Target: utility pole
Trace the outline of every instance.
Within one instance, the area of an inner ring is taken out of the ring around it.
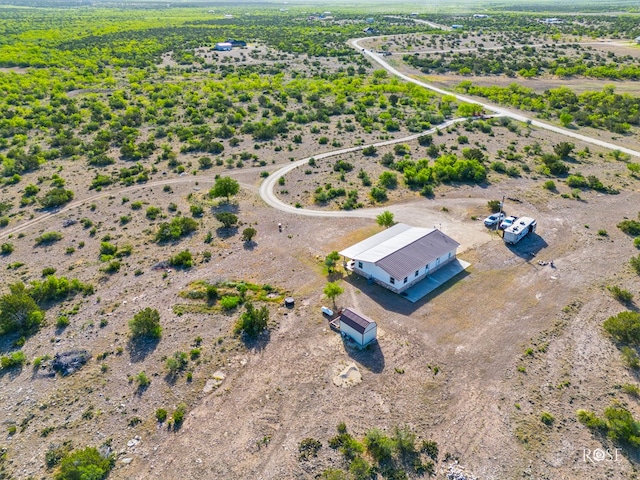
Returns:
[[[500,204],[500,208],[499,215],[498,219],[499,219],[496,225],[496,227],[499,231],[499,227],[501,222],[501,218],[503,213],[503,209],[505,200],[505,195],[503,194],[502,200]]]

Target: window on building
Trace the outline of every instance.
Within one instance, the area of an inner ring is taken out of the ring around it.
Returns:
[[[415,272],[415,276],[416,278],[419,274],[419,270],[416,270]]]
[[[390,277],[390,284],[393,284],[391,285],[395,284],[395,279],[392,277]]]
[[[404,283],[406,284],[408,280],[408,277],[404,277]]]
[[[450,251],[448,254],[448,258],[451,258],[452,254]]]
[[[363,264],[362,262],[358,262],[358,268],[362,269],[363,268]]]
[[[440,262],[440,258],[439,256],[436,260],[436,266],[438,266]]]
[[[425,268],[425,272],[428,273],[429,269],[429,264],[427,264],[427,266]]]

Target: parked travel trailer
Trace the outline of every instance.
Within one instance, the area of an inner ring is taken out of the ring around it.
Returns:
[[[520,217],[509,227],[505,229],[503,239],[505,243],[511,244],[515,244],[530,233],[536,231],[537,223],[535,219],[528,217]]]

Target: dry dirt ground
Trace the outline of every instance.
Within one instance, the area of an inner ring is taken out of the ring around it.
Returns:
[[[445,452],[457,457],[467,470],[483,479],[635,479],[639,454],[623,449],[615,461],[590,462],[583,450],[613,446],[577,423],[575,411],[583,407],[599,414],[616,400],[640,417],[640,404],[620,391],[621,383],[638,383],[638,376],[623,366],[619,350],[602,334],[602,320],[625,309],[609,295],[605,286],[616,284],[640,297],[640,277],[630,270],[627,260],[637,253],[630,238],[615,227],[622,218],[636,218],[640,209],[640,181],[629,176],[624,166],[591,147],[592,155],[571,167],[620,189],[618,196],[581,191],[579,200],[561,196],[570,189],[558,181],[558,192],[545,191],[535,170],[517,179],[491,173],[488,186],[439,186],[434,199],[424,199],[406,190],[395,192],[388,206],[398,221],[425,226],[437,225],[465,245],[460,257],[473,265],[464,274],[415,305],[354,275],[334,274],[346,289],[336,303],[357,308],[379,322],[379,342],[371,348],[357,351],[330,330],[319,309],[329,301],[321,294],[327,278],[321,266],[324,256],[380,231],[371,219],[323,219],[286,214],[267,208],[257,195],[258,172],[269,168],[233,170],[244,187],[233,205],[244,225],[252,225],[259,231],[254,245],[244,245],[238,235],[220,231],[210,212],[229,207],[207,203],[203,197],[218,170],[194,178],[170,175],[172,193],[157,185],[109,193],[95,201],[95,211],[86,204],[25,229],[13,255],[2,258],[4,282],[36,279],[44,266],[55,266],[59,274],[95,282],[97,294],[84,298],[78,297],[48,312],[48,325],[25,345],[27,359],[85,347],[93,356],[88,365],[69,377],[52,376],[28,366],[0,377],[3,427],[18,427],[0,443],[8,449],[8,468],[16,478],[51,476],[43,464],[48,446],[71,439],[75,447],[108,443],[118,458],[110,479],[164,478],[266,479],[315,478],[328,467],[344,467],[341,456],[326,444],[342,420],[357,438],[374,426],[390,432],[396,425],[407,425],[422,439],[434,439],[440,447],[439,473],[445,470]],[[174,305],[191,303],[177,295],[193,281],[241,280],[271,285],[295,297],[293,310],[271,303],[269,335],[248,347],[230,332],[239,313],[175,313]],[[148,204],[166,208],[171,201],[187,213],[189,195],[209,207],[198,232],[174,245],[158,247],[149,240],[155,226],[143,218]],[[535,216],[539,225],[537,234],[510,248],[479,221],[488,213],[486,202],[506,194],[508,214]],[[516,141],[518,151],[537,139],[547,151],[562,138],[533,130],[525,137],[496,126],[493,139],[461,131],[433,138],[451,147],[460,133],[486,145],[491,157]],[[136,349],[129,341],[127,323],[137,311],[147,306],[159,309],[164,332],[158,344]],[[109,232],[114,243],[131,242],[135,252],[116,275],[100,273],[99,239]],[[285,179],[289,195],[312,205],[307,192],[337,177],[328,171],[311,175],[296,171]],[[196,254],[197,266],[187,271],[152,270],[152,266],[187,247]],[[177,351],[189,352],[200,343],[201,352],[176,379],[168,376],[163,360]],[[188,407],[186,419],[177,431],[155,421],[156,408],[172,411],[183,401]],[[308,436],[323,442],[317,459],[298,461],[298,443]],[[334,377],[353,361],[363,380],[347,388],[335,386]],[[33,248],[33,239],[43,231],[63,231],[65,238],[52,246]],[[95,238],[79,224],[62,228],[63,219],[84,217],[102,223]],[[56,329],[55,314],[80,306],[67,329]],[[144,370],[152,381],[147,390],[139,390],[129,378]],[[358,157],[358,167],[371,168],[373,180],[380,166]],[[545,410],[556,419],[550,427],[539,420]],[[129,205],[136,200],[149,203],[140,211],[131,211]],[[203,243],[208,229],[215,234],[212,245]],[[119,218],[128,212],[134,218],[122,227]],[[413,156],[425,157],[416,143],[411,145]],[[301,157],[318,147],[311,145],[294,154]],[[25,266],[7,270],[8,263],[23,262]],[[213,253],[210,262],[203,262],[202,251]],[[554,259],[555,268],[537,263]],[[288,161],[278,157],[276,166]]]

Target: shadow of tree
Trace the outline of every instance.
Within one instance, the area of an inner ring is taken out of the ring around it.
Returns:
[[[266,328],[261,334],[254,338],[248,336],[243,334],[242,336],[242,340],[245,345],[249,350],[258,351],[262,351],[270,341],[270,331]]]
[[[237,234],[238,230],[238,227],[234,226],[235,227],[220,227],[216,229],[216,231],[217,235],[221,238],[229,238]]]
[[[243,244],[243,248],[248,251],[252,251],[257,247],[257,243],[255,241],[251,240],[252,241],[245,241]]]
[[[218,213],[228,213],[239,214],[239,206],[237,203],[227,202],[225,198],[218,203],[218,204],[211,207],[211,211],[213,214]]]
[[[130,338],[127,344],[127,350],[129,351],[131,362],[137,363],[144,360],[149,354],[155,350],[161,338],[147,337],[138,337],[136,338]]]

